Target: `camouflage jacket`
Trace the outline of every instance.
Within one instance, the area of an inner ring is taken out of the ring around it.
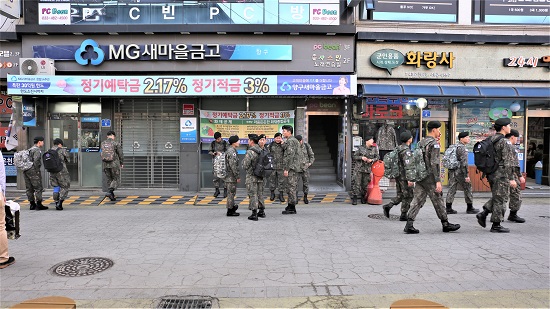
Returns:
[[[398,178],[406,180],[405,160],[409,159],[412,155],[412,153],[410,147],[405,143],[403,143],[397,147],[398,154],[399,160],[399,174]]]
[[[301,163],[302,161],[301,167],[302,171],[304,171],[308,169],[310,165],[312,165],[315,160],[314,153],[311,147],[308,143],[304,142],[301,146],[301,150],[302,154]]]
[[[378,147],[382,150],[392,150],[398,145],[397,140],[395,129],[391,126],[387,124],[385,124],[378,129],[376,142]]]
[[[275,163],[274,168],[278,170],[282,170],[283,168],[283,162],[284,152],[286,148],[287,144],[285,143],[281,143],[279,144],[275,142],[271,142],[273,143],[269,144],[268,149],[273,155],[275,160]]]
[[[227,182],[238,182],[236,181],[240,178],[239,169],[239,164],[237,152],[235,148],[233,147],[229,147],[225,153],[226,161],[226,166],[227,174],[224,180]]]
[[[242,167],[246,174],[246,183],[263,182],[263,178],[260,178],[254,175],[254,170],[256,166],[257,162],[259,158],[259,153],[261,152],[261,148],[257,145],[254,146],[247,150],[244,158],[242,162]]]
[[[301,146],[298,140],[294,136],[290,136],[285,143],[287,145],[284,153],[283,162],[283,170],[289,171],[291,170],[297,172],[301,172],[300,163],[300,152]]]
[[[512,148],[512,151],[514,155],[513,163],[514,165],[514,173],[518,178],[522,177],[518,155],[518,149],[510,142],[509,146]]]
[[[106,139],[108,140],[103,141],[102,144],[105,143],[110,142],[114,144],[114,148],[115,152],[114,159],[113,161],[109,162],[102,161],[103,167],[104,168],[119,168],[122,164],[123,166],[123,160],[124,158],[122,148],[120,144],[114,140],[109,138]]]
[[[55,146],[50,149],[55,150],[56,150],[61,161],[63,165],[63,169],[59,172],[57,173],[64,174],[68,174],[67,163],[69,163],[67,151],[62,147]]]
[[[460,142],[459,142],[455,145],[457,145],[456,149],[456,153],[457,159],[459,163],[459,167],[456,170],[456,172],[465,178],[468,177],[468,151],[465,145]]]
[[[212,141],[209,152],[208,153],[214,157],[216,153],[217,152],[224,153],[229,147],[228,148],[228,144],[223,138],[221,142],[213,141]]]
[[[428,136],[420,141],[417,146],[422,148],[427,171],[428,171],[428,177],[425,179],[430,179],[437,183],[437,182],[441,182],[440,175],[440,146],[439,142],[432,137]]]
[[[33,162],[33,167],[31,167],[32,170],[40,172],[40,169],[42,165],[42,152],[40,148],[38,146],[34,145],[29,150],[30,155]]]
[[[505,138],[501,138],[498,142],[494,143],[494,147],[496,154],[496,161],[499,166],[494,174],[496,178],[505,178],[509,180],[514,180],[514,168],[518,165],[515,165],[515,161],[517,157],[516,153],[513,149],[513,146],[509,140]],[[496,140],[498,136],[500,136],[503,134],[497,133],[492,137],[492,141]]]
[[[357,150],[353,155],[353,158],[356,162],[356,172],[360,172],[369,173],[371,172],[372,164],[379,160],[380,158],[379,154],[378,147],[374,146],[368,147],[363,146],[359,146]],[[362,157],[366,157],[373,160],[372,162],[366,162],[362,160]]]

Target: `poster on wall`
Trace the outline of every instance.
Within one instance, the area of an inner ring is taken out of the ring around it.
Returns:
[[[282,126],[286,125],[290,125],[294,127],[294,121],[295,115],[293,110],[287,111],[224,111],[200,110],[200,123],[199,127],[201,143],[209,143],[213,141],[215,132],[220,132],[222,137],[226,139],[233,135],[238,135],[240,139],[241,144],[248,144],[248,134],[265,134],[267,138],[267,142],[271,142],[275,133],[282,132]]]
[[[30,100],[24,98],[23,101],[22,109],[23,117],[23,125],[26,126],[32,127],[36,126],[36,105],[34,101],[34,99]]]

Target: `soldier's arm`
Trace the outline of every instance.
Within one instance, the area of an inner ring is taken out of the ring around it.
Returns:
[[[33,163],[36,168],[40,168],[42,164],[41,157],[41,152],[39,148],[36,148],[34,152],[32,153],[32,157]]]
[[[373,157],[371,159],[373,160],[372,164],[373,163],[379,160],[380,158],[379,151],[377,146],[373,146],[374,150],[373,148]]]
[[[215,154],[215,150],[214,148],[215,142],[211,142],[210,147],[210,149],[208,153],[209,154],[212,156],[216,155]]]
[[[307,149],[309,161],[310,166],[311,165],[313,164],[315,160],[314,153],[310,145],[309,144],[305,144],[307,145]]]
[[[123,156],[123,151],[121,145],[122,144],[116,143],[116,152],[120,162],[120,165],[123,165],[124,155]]]
[[[467,147],[458,147],[457,150],[457,158],[459,162],[459,169],[462,173],[468,177],[468,152],[466,148]]]
[[[294,146],[292,145],[287,144],[283,155],[283,170],[288,171],[290,167],[292,158],[292,154],[296,153],[295,152]]]
[[[513,151],[513,146],[509,140],[505,140],[503,143],[504,145],[502,154],[503,162],[504,167],[506,176],[510,180],[514,180],[514,160],[513,156],[515,153],[514,149]]]
[[[226,155],[226,160],[229,164],[229,167],[231,171],[235,176],[236,174],[236,178],[239,178],[238,164],[238,160],[237,153],[234,151],[230,152],[227,152]]]
[[[436,183],[441,182],[440,175],[440,149],[438,146],[437,142],[435,142],[428,145],[429,166],[427,167],[429,172],[433,175]]]
[[[247,151],[244,158],[242,162],[242,167],[245,172],[248,170],[251,165],[251,153],[249,153],[253,150],[247,150]]]
[[[357,151],[354,153],[353,158],[356,161],[362,161],[362,156],[363,158],[364,154],[362,150],[362,147],[358,147]]]

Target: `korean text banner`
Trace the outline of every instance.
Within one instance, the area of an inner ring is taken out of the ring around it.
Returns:
[[[8,94],[17,95],[98,96],[216,96],[233,96],[312,95],[334,96],[350,95],[357,95],[357,75],[240,75],[235,76],[213,75],[179,76],[88,76],[7,75],[8,88]]]
[[[248,144],[248,134],[265,134],[268,140],[272,140],[275,133],[282,132],[282,126],[287,125],[294,126],[294,111],[247,111],[222,111],[200,110],[200,134],[201,142],[205,142],[209,143],[213,141],[215,132],[220,132],[223,139],[227,139],[233,135],[238,135],[242,144]]]

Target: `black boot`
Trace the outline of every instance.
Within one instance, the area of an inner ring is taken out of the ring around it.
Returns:
[[[215,188],[215,191],[213,196],[216,198],[217,198],[220,193],[219,188]]]
[[[59,211],[63,210],[62,203],[63,205],[64,200],[58,200],[60,201],[56,202],[56,210],[61,210]]]
[[[286,209],[283,212],[282,210],[282,214],[294,214],[298,213],[296,211],[295,205],[291,204],[288,204],[288,206],[284,208]]]
[[[419,232],[419,230],[415,228],[414,229],[413,223],[414,221],[408,218],[407,223],[404,229],[404,232],[408,234],[418,234]]]
[[[239,215],[241,214],[236,212],[237,208],[234,204],[233,208],[228,208],[227,210],[227,214],[225,215],[230,216],[241,216]]]
[[[273,190],[271,190],[270,201],[274,201],[275,197],[275,191]]]
[[[509,233],[510,231],[509,229],[504,227],[500,225],[500,222],[493,222],[493,224],[490,230],[490,232],[499,233]]]
[[[446,213],[449,214],[457,214],[457,211],[453,209],[452,208],[452,203],[447,203],[446,206]]]
[[[357,197],[358,196],[354,195],[352,197],[352,205],[357,205]]]
[[[48,207],[43,205],[42,202],[43,201],[37,201],[36,204],[37,205],[36,210],[45,210],[49,209]]]
[[[35,201],[29,201],[30,203],[30,210],[35,210],[37,206]]]
[[[442,222],[443,228],[442,227],[443,232],[448,232],[455,231],[461,228],[459,224],[452,224],[447,221],[444,222]]]
[[[259,210],[257,214],[258,217],[265,218],[266,216],[264,209],[259,209]]]
[[[486,227],[486,218],[489,213],[489,211],[485,209],[483,209],[483,211],[477,214],[476,217],[479,224],[481,226],[484,228]]]
[[[227,188],[224,188],[223,198],[226,198],[227,196]]]
[[[474,208],[472,204],[470,203],[468,203],[467,206],[467,214],[476,214],[480,211],[478,209]]]
[[[285,201],[283,194],[283,191],[280,191],[279,194],[279,199],[281,203],[284,203]]]
[[[251,216],[248,217],[248,219],[254,221],[258,221],[258,217],[257,210],[252,210],[252,212]]]
[[[114,194],[114,189],[110,189],[109,192],[109,196],[108,196],[111,201],[116,201],[116,198]]]
[[[407,221],[408,218],[407,213],[408,212],[402,212],[400,216],[399,221]]]
[[[390,202],[390,203],[383,205],[383,212],[385,217],[389,218],[390,216],[390,211],[393,206],[394,206],[393,203]]]
[[[304,194],[304,198],[303,199],[305,204],[309,204],[309,201],[307,195],[308,194]]]
[[[364,194],[362,194],[361,197],[361,202],[362,204],[366,204],[367,202],[367,200]]]
[[[508,217],[508,220],[511,221],[518,223],[524,223],[525,221],[525,219],[518,216],[517,215],[517,211],[510,211],[510,213]]]

